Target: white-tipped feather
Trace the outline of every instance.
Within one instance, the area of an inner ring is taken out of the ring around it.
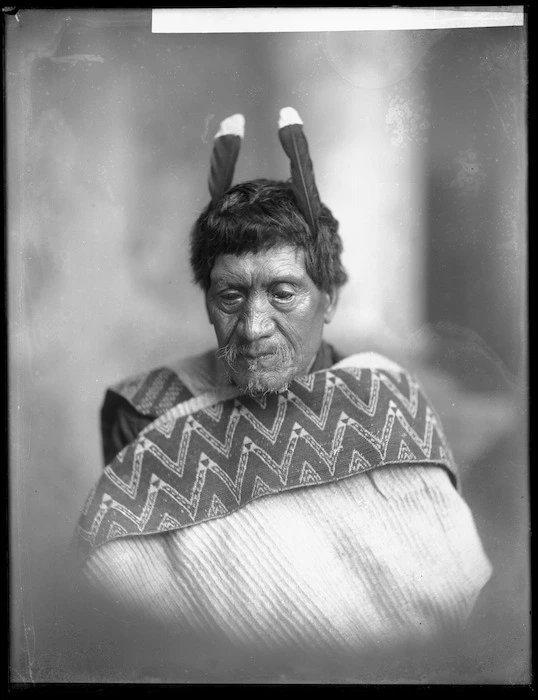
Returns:
[[[227,190],[232,186],[234,171],[244,134],[245,124],[245,117],[241,114],[235,114],[221,121],[219,130],[214,138],[210,164],[210,170],[208,184],[212,200],[215,201],[224,195]]]
[[[285,107],[280,110],[279,118],[279,122],[278,124],[279,128],[295,124],[304,124],[300,117],[298,113],[294,108],[290,107]]]
[[[243,115],[238,113],[228,117],[221,122],[219,129],[215,136],[215,138],[227,135],[234,135],[244,138],[245,123],[245,119]]]
[[[312,161],[310,157],[308,145],[303,128],[303,123],[296,110],[290,106],[280,110],[279,128],[278,133],[281,144],[286,154],[290,160],[291,172],[290,184],[298,207],[310,227],[313,236],[317,236],[318,225],[317,221],[321,208],[321,203],[315,180]]]

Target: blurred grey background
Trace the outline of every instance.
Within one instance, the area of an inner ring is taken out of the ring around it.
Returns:
[[[469,632],[469,647],[447,670],[442,682],[525,683],[530,679],[527,433],[527,251],[526,30],[522,27],[438,30],[255,34],[151,34],[151,10],[25,10],[5,18],[5,61],[9,371],[11,669],[13,681],[78,681],[75,641],[62,631],[66,552],[81,508],[102,467],[98,412],[107,386],[127,376],[213,346],[201,294],[191,283],[187,252],[188,229],[208,200],[207,179],[211,142],[221,120],[238,111],[246,116],[246,132],[235,181],[255,177],[288,177],[288,162],[276,137],[279,108],[293,105],[304,120],[321,196],[340,221],[350,279],[327,337],[344,352],[376,349],[417,372],[442,417],[462,472],[462,487],[495,570]]]

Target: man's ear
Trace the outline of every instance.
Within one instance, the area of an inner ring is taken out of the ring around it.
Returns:
[[[329,293],[326,293],[326,307],[324,315],[324,323],[329,324],[333,319],[336,311],[338,300],[338,290],[333,290]]]

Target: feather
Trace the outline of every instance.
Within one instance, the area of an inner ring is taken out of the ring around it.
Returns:
[[[303,129],[303,123],[296,110],[289,106],[280,110],[279,127],[279,138],[285,152],[290,159],[291,167],[291,186],[298,206],[314,234],[317,232],[317,218],[321,208],[321,203],[314,176],[313,165],[309,153],[308,144]]]
[[[236,163],[244,134],[245,120],[243,114],[234,114],[221,122],[219,130],[215,136],[210,164],[210,171],[208,183],[212,201],[218,200],[231,186]]]

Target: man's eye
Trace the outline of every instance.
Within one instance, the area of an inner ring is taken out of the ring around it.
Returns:
[[[220,300],[226,304],[231,305],[229,304],[234,304],[240,302],[242,298],[242,295],[236,292],[226,292],[219,295]]]
[[[289,302],[293,300],[295,296],[294,292],[288,291],[281,290],[274,292],[273,296],[277,301],[282,302]]]

